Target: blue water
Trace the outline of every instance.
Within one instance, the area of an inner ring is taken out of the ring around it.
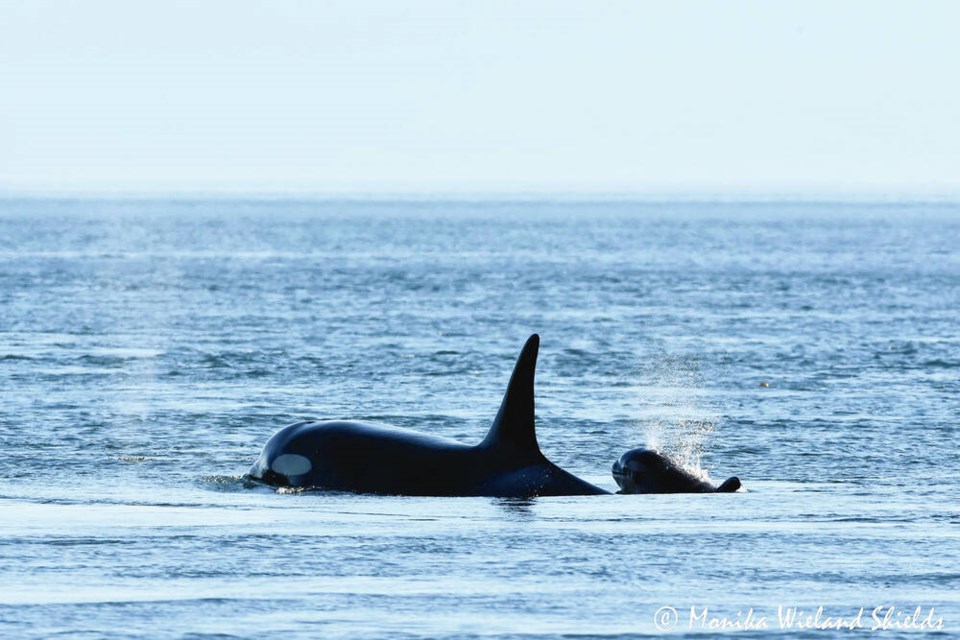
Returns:
[[[947,203],[419,202],[248,200],[34,200],[0,200],[0,636],[14,638],[325,638],[654,636],[677,610],[668,638],[709,634],[713,625],[766,618],[766,634],[825,639],[837,631],[779,627],[778,606],[849,618],[865,608],[858,636],[921,638],[923,631],[889,628],[872,635],[874,608],[902,626],[918,607],[942,622],[944,635],[960,635],[960,466],[957,437],[960,408],[960,205]],[[243,476],[271,432],[301,417],[373,419],[476,443],[492,420],[518,350],[533,331],[543,336],[537,382],[538,437],[548,458],[584,478],[613,490],[609,466],[627,448],[653,443],[715,481],[738,474],[746,490],[733,495],[607,496],[532,499],[416,498],[280,492],[245,482]],[[713,630],[723,637],[740,637],[744,630]]]

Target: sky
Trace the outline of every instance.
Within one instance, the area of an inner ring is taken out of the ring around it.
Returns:
[[[960,194],[960,3],[944,1],[588,1],[262,1],[0,0],[0,192],[36,191],[151,192],[234,191],[344,193],[534,193]]]

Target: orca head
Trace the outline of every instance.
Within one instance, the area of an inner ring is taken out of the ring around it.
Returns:
[[[298,432],[301,427],[312,424],[309,420],[289,425],[278,432],[266,443],[259,457],[248,472],[251,477],[275,486],[288,486],[301,484],[305,478],[312,470],[313,465],[310,459],[306,456],[296,453],[298,444],[303,444],[306,448],[306,443],[298,443]]]
[[[735,492],[740,488],[740,480],[735,477],[728,479],[720,487],[716,487],[683,468],[665,456],[656,451],[644,448],[637,448],[626,452],[613,464],[612,473],[623,494],[648,493],[690,493]]]
[[[646,493],[663,493],[661,478],[675,466],[658,452],[644,448],[636,448],[626,452],[613,464],[612,475],[623,493],[627,494]]]

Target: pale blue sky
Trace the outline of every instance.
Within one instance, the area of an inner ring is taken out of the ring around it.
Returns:
[[[960,193],[960,2],[809,1],[625,2],[410,2],[176,1],[86,0],[0,0],[0,190],[162,191],[233,190],[344,192],[460,192],[813,193]]]

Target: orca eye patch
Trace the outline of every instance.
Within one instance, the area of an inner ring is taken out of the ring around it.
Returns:
[[[312,468],[312,464],[308,458],[297,454],[283,454],[274,459],[270,466],[273,471],[277,473],[288,477],[302,475],[309,472]]]

